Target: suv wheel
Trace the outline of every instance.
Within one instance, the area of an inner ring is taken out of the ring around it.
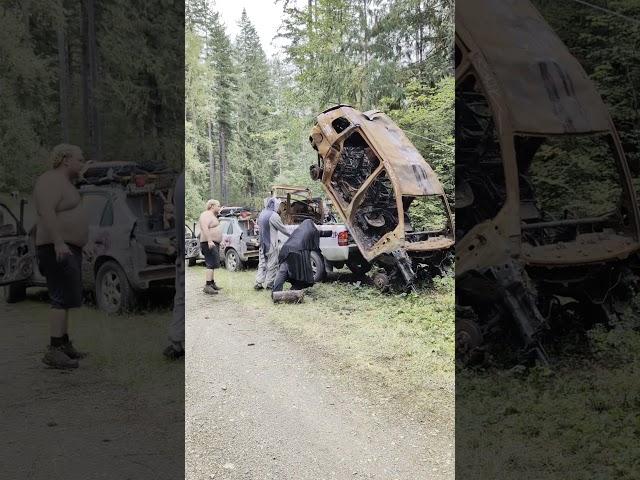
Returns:
[[[135,303],[135,298],[133,290],[123,269],[115,261],[106,261],[99,269],[96,276],[96,302],[100,310],[110,314],[114,314],[126,312],[132,309]]]
[[[318,252],[313,251],[310,253],[311,261],[311,265],[313,273],[314,278],[314,282],[317,283],[321,282],[325,279],[326,275],[324,259]]]
[[[226,251],[225,256],[225,266],[228,271],[235,272],[242,270],[244,266],[244,264],[240,258],[236,250],[231,248]]]

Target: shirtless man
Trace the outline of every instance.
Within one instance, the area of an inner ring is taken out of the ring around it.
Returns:
[[[205,258],[206,269],[205,274],[206,283],[203,292],[209,294],[217,294],[221,288],[216,285],[214,278],[214,270],[220,266],[220,258],[219,249],[222,238],[222,234],[220,228],[220,223],[217,216],[221,209],[220,201],[209,199],[206,204],[206,210],[199,216],[199,223],[201,250]]]
[[[78,359],[85,357],[73,347],[68,335],[69,309],[81,307],[82,297],[82,248],[88,240],[88,223],[82,207],[80,194],[71,181],[78,176],[84,165],[83,153],[76,145],[60,144],[52,149],[50,156],[52,169],[42,174],[37,180],[33,194],[38,215],[36,231],[36,241],[38,265],[42,273],[46,278],[51,307],[50,325],[50,345],[42,360],[48,366],[61,369],[78,368]]]

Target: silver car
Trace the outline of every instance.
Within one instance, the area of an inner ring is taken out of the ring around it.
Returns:
[[[219,220],[221,224],[222,234],[222,240],[220,246],[220,255],[221,261],[229,271],[238,271],[244,268],[247,263],[256,263],[259,259],[259,242],[257,222],[252,216],[235,215],[231,215],[226,217],[220,217]]]

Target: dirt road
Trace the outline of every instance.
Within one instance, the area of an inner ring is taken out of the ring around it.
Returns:
[[[0,313],[3,344],[0,360],[0,429],[4,434],[0,440],[0,455],[2,466],[1,478],[43,480],[127,479],[172,480],[182,478],[183,451],[174,447],[183,443],[182,391],[182,365],[165,362],[160,353],[165,341],[167,312],[131,317],[108,317],[87,306],[76,313],[72,333],[76,345],[90,354],[76,371],[48,370],[40,361],[46,344],[48,329],[46,318],[48,307],[45,300],[33,297],[23,303],[9,305],[0,298]]]
[[[317,343],[312,345],[281,330],[254,309],[243,307],[223,294],[213,297],[201,293],[201,276],[187,272],[187,358],[185,366],[186,388],[186,463],[187,479],[299,480],[348,479],[418,480],[452,478],[454,469],[452,440],[436,419],[420,423],[403,414],[404,406],[383,401],[349,371],[336,371],[330,358]]]

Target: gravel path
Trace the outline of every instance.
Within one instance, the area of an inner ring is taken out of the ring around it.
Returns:
[[[3,434],[0,443],[1,478],[39,480],[63,479],[74,480],[98,479],[175,480],[182,477],[184,459],[182,450],[175,447],[184,443],[181,387],[168,384],[161,367],[165,363],[158,350],[148,352],[150,361],[160,365],[157,370],[152,368],[145,370],[149,385],[128,385],[111,378],[99,363],[95,353],[81,362],[80,369],[69,371],[47,369],[41,362],[48,327],[45,319],[50,309],[44,301],[28,301],[9,306],[0,298],[0,326],[5,340],[0,357],[0,430]],[[92,309],[83,309],[83,321],[91,322]],[[110,329],[96,330],[94,335],[112,333]],[[81,339],[76,343],[81,350],[85,345]],[[134,372],[140,365],[129,365]],[[126,318],[113,320],[124,322]]]
[[[376,399],[363,383],[351,378],[354,373],[332,371],[331,359],[313,346],[280,330],[257,312],[234,303],[223,294],[213,297],[201,293],[201,277],[187,273],[187,358],[185,367],[186,387],[186,479],[301,480],[345,479],[418,480],[454,478],[453,446],[448,436],[442,435],[437,425],[421,424],[402,414],[402,405],[391,405]]]

